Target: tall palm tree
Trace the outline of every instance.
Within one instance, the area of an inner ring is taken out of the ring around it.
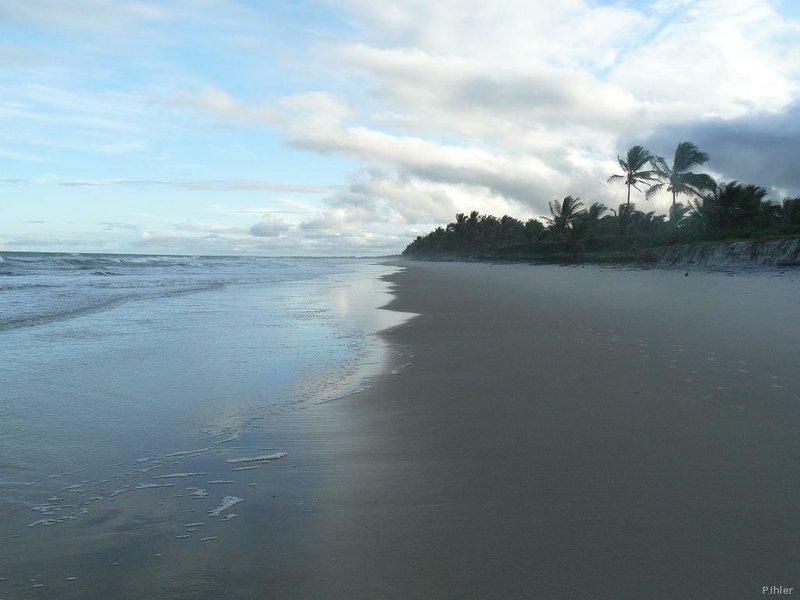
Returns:
[[[641,192],[637,184],[643,184],[650,187],[658,183],[658,173],[654,167],[654,163],[657,158],[642,146],[637,145],[630,148],[627,153],[625,160],[618,156],[618,162],[624,174],[618,174],[612,175],[606,180],[610,183],[620,181],[624,183],[627,187],[627,206],[630,206],[631,187]]]
[[[571,196],[565,197],[562,201],[555,200],[549,203],[551,218],[544,217],[550,224],[550,229],[555,232],[560,233],[565,233],[578,216],[586,212],[582,209],[583,205],[579,198]]]
[[[685,141],[678,143],[671,167],[663,157],[656,157],[653,164],[658,176],[662,181],[650,187],[646,193],[648,199],[664,189],[672,194],[672,206],[675,207],[677,195],[684,194],[696,198],[702,198],[704,191],[713,189],[715,185],[714,179],[705,174],[700,174],[689,171],[694,167],[702,165],[709,160],[709,155],[700,151],[692,142]]]

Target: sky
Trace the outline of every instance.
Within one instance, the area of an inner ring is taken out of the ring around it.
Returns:
[[[569,195],[615,207],[626,199],[624,186],[606,183],[619,170],[616,159],[635,143],[668,158],[679,141],[691,140],[712,157],[704,170],[721,181],[735,180],[765,186],[773,199],[800,194],[800,3],[795,0],[497,0],[392,0],[264,0],[4,0],[0,5],[0,251],[37,251],[287,255],[382,255],[400,252],[410,240],[471,211],[528,219],[548,214],[548,201]],[[638,208],[666,212],[669,197],[647,200],[633,193]]]

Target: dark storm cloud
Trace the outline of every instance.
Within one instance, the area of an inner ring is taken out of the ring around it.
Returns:
[[[800,104],[795,104],[782,113],[753,115],[736,119],[708,119],[691,123],[661,128],[643,144],[653,152],[670,158],[678,142],[688,139],[710,155],[709,169],[721,173],[724,180],[737,180],[770,188],[779,188],[792,195],[800,194]]]

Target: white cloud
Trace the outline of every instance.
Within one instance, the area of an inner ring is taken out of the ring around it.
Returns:
[[[300,53],[283,63],[257,43],[243,59],[276,76],[246,80],[233,64],[231,75],[187,61],[176,78],[166,53],[144,57],[157,63],[161,79],[134,86],[72,85],[73,78],[49,77],[0,85],[0,119],[37,131],[60,132],[59,139],[43,134],[26,137],[27,147],[4,143],[0,155],[20,161],[44,160],[73,150],[151,160],[150,151],[182,152],[179,143],[163,149],[174,134],[183,142],[200,130],[222,148],[241,144],[254,159],[275,140],[252,148],[252,131],[272,137],[277,130],[292,147],[356,161],[348,180],[325,185],[272,181],[267,170],[263,180],[226,177],[205,180],[193,177],[210,159],[201,153],[125,179],[61,177],[64,186],[145,186],[217,193],[216,199],[237,191],[307,194],[305,202],[290,198],[266,201],[296,209],[287,222],[275,216],[275,205],[251,210],[266,216],[257,224],[211,224],[181,216],[141,234],[138,243],[154,249],[184,248],[188,251],[326,253],[401,249],[412,230],[450,221],[456,212],[510,213],[521,218],[547,213],[547,201],[570,194],[616,206],[623,190],[606,184],[607,176],[618,169],[614,158],[636,142],[672,146],[687,135],[696,135],[712,159],[708,170],[741,179],[752,139],[765,149],[778,139],[789,155],[794,141],[786,136],[800,98],[800,24],[780,13],[780,3],[772,0],[656,0],[649,2],[577,0],[508,0],[493,3],[482,0],[396,0],[389,4],[365,0],[321,0],[352,26],[313,32],[317,60],[298,66]],[[52,0],[3,3],[0,15],[6,22],[102,36],[131,29],[157,36],[180,16],[195,24],[219,21],[222,33],[241,42],[262,31],[246,21],[281,16],[272,9],[226,0],[202,0],[201,8],[187,0],[156,2],[77,0],[69,5]],[[761,161],[758,171],[786,187],[796,179],[789,161]],[[27,48],[0,44],[0,64],[25,63]],[[87,78],[102,83],[109,74],[93,70]]]
[[[213,118],[229,124],[246,124],[251,125],[256,124],[273,123],[277,120],[277,116],[273,109],[266,103],[260,106],[252,107],[246,105],[226,92],[215,87],[210,86],[197,93],[182,91],[175,92],[163,101],[167,106],[176,107],[189,107]]]
[[[258,180],[229,179],[231,180],[78,180],[62,181],[60,185],[70,187],[128,186],[135,187],[160,186],[177,188],[192,191],[210,191],[229,192],[242,191],[246,192],[262,191],[289,192],[299,194],[325,194],[336,190],[338,186],[281,182]]]
[[[332,5],[347,10],[355,22],[361,26],[361,36],[374,44],[378,43],[398,47],[414,47],[434,55],[479,58],[490,63],[528,67],[533,64],[603,66],[613,60],[618,49],[650,24],[650,20],[639,11],[621,6],[605,6],[580,0],[509,0],[494,3],[481,0],[443,0],[433,3],[422,0],[397,0],[390,6],[365,0],[330,0]]]
[[[800,56],[797,52],[800,35],[800,23],[780,16],[771,0],[705,0],[690,3],[663,28],[655,39],[627,54],[610,72],[609,81],[630,91],[643,103],[675,103],[684,105],[686,119],[710,116],[737,117],[751,111],[778,111],[787,107],[798,95],[797,77],[800,73]]]
[[[253,225],[249,228],[250,235],[263,238],[275,238],[285,233],[289,230],[289,226],[281,218],[271,214],[264,214],[260,222]]]

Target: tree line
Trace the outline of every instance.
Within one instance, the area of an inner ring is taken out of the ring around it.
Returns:
[[[417,238],[406,247],[403,256],[446,256],[527,255],[565,259],[578,259],[585,253],[630,259],[646,248],[699,241],[780,237],[800,235],[800,196],[776,201],[769,198],[766,188],[736,181],[718,182],[708,175],[694,171],[709,161],[709,156],[689,141],[678,143],[671,163],[638,145],[631,147],[624,158],[617,157],[621,173],[610,175],[608,183],[622,183],[626,189],[626,200],[615,209],[596,202],[587,206],[578,198],[570,195],[549,203],[550,216],[524,222],[509,216],[497,217],[472,211],[469,215],[458,213],[454,222]],[[648,200],[660,192],[670,193],[673,199],[667,214],[639,210],[631,200],[632,189]]]

